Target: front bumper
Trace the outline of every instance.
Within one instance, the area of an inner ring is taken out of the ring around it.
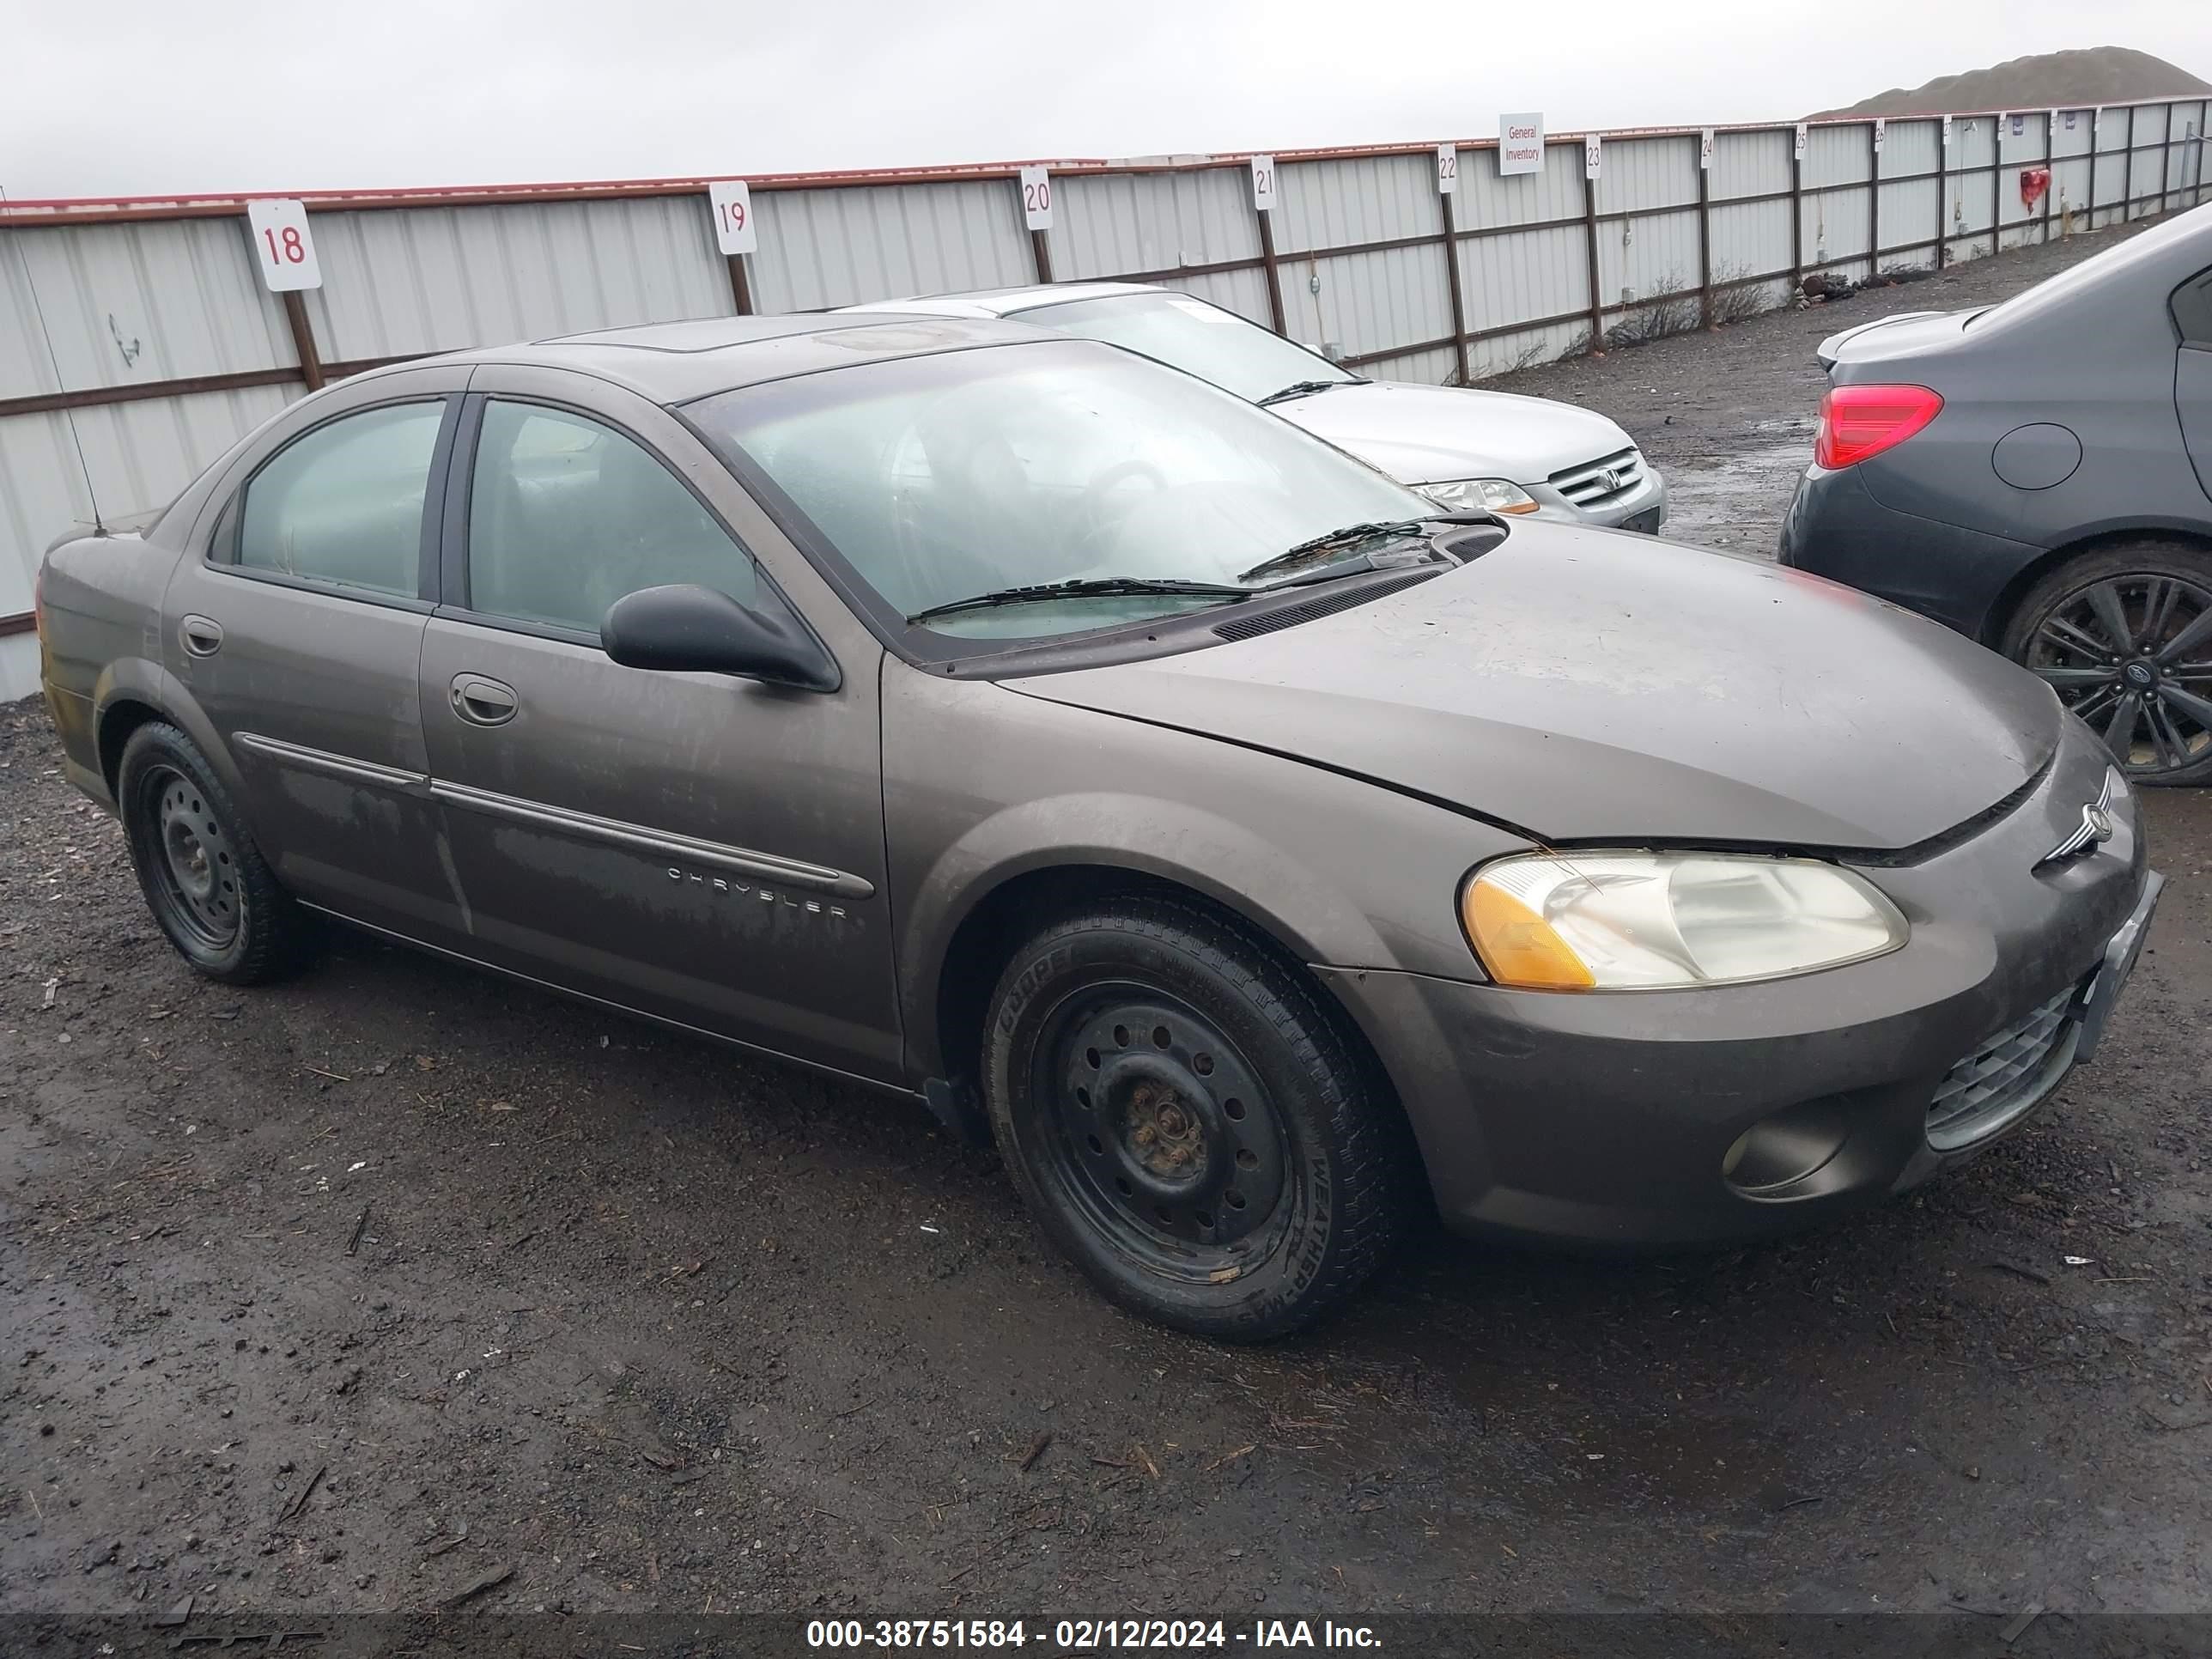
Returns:
[[[1443,1215],[1454,1229],[1579,1243],[1650,1245],[1723,1241],[1787,1231],[1908,1188],[2000,1139],[2046,1102],[2070,1066],[2094,1051],[2142,941],[2162,884],[2148,870],[2132,796],[2123,802],[2113,839],[2079,862],[2034,872],[2101,787],[2107,757],[2086,729],[2069,720],[2065,744],[2035,792],[1996,823],[1910,866],[1865,867],[1913,924],[1907,945],[1879,960],[1788,980],[1680,993],[1548,994],[1389,971],[1323,970],[1375,1044],[1412,1119]],[[1930,1142],[1930,1115],[1941,1091],[1954,1108],[1944,1147]],[[2057,1018],[2031,1025],[2028,1017],[2056,1002]]]

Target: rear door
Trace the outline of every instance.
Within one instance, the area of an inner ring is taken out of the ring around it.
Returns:
[[[2184,436],[2197,478],[2208,495],[2212,495],[2212,270],[2207,270],[2180,286],[2172,297],[2170,308],[2183,338],[2177,361],[2176,399]]]
[[[542,368],[484,366],[474,379],[448,505],[441,605],[425,634],[420,691],[430,769],[469,910],[473,951],[510,969],[716,1033],[880,1081],[902,1075],[883,840],[878,683],[882,649],[842,611],[817,625],[843,674],[836,693],[807,693],[712,674],[649,672],[616,665],[599,649],[598,625],[613,600],[646,586],[699,582],[757,607],[783,606],[793,581],[827,592],[703,444],[665,410],[595,378]],[[761,567],[758,552],[787,561],[775,575]]]
[[[231,750],[246,788],[246,811],[254,836],[286,886],[302,898],[373,924],[442,944],[458,932],[458,897],[440,862],[416,684],[422,641],[431,608],[444,474],[468,370],[449,366],[381,377],[325,395],[235,463],[207,538],[179,562],[164,597],[163,658]]]

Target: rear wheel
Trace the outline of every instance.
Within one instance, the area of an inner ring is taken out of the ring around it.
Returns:
[[[1308,1325],[1356,1292],[1398,1238],[1407,1210],[1402,1121],[1311,988],[1230,924],[1194,905],[1148,897],[1107,902],[1048,928],[1019,949],[1002,975],[990,1009],[986,1090],[995,1138],[1034,1216],[1060,1249],[1121,1306],[1176,1328],[1230,1340],[1263,1340]]]
[[[2212,555],[2186,542],[2147,538],[2078,556],[2049,572],[2026,594],[2002,639],[2004,653],[2050,683],[2065,704],[2096,729],[2132,781],[2166,785],[2212,783]]]
[[[279,977],[305,957],[313,925],[278,884],[246,828],[238,809],[204,755],[184,732],[164,722],[143,725],[128,739],[118,769],[117,799],[131,856],[151,911],[168,939],[196,970],[228,983],[255,983]]]

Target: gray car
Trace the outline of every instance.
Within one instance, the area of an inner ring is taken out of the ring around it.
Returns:
[[[1432,504],[1239,398],[1115,348],[987,320],[805,317],[672,324],[476,352],[361,374],[302,400],[216,462],[143,534],[70,539],[49,552],[39,595],[46,690],[76,786],[118,812],[153,915],[192,967],[226,982],[262,981],[301,962],[322,916],[922,1101],[951,1127],[991,1136],[1044,1231],[1114,1297],[1172,1326],[1234,1339],[1286,1332],[1349,1296],[1427,1205],[1455,1228],[1579,1243],[1668,1243],[1769,1233],[1908,1188],[2018,1124],[2099,1042],[2158,895],[2129,788],[2099,741],[2035,678],[1919,617],[1800,574],[1613,532],[1437,510]]]
[[[1665,481],[1621,428],[1602,414],[1570,404],[1492,391],[1364,378],[1230,311],[1184,293],[1152,285],[1111,282],[1031,285],[872,303],[848,310],[1005,319],[1122,347],[1188,372],[1259,404],[1368,461],[1449,509],[1474,509],[1653,532],[1663,526],[1668,506]]]
[[[2000,305],[1966,312],[1905,313],[1835,335],[1819,348],[1830,379],[1813,465],[1802,480],[1780,539],[1783,562],[1832,577],[1922,611],[2000,650],[2048,680],[2068,705],[2094,726],[2136,781],[2180,784],[2212,782],[2212,205],[2171,218]]]

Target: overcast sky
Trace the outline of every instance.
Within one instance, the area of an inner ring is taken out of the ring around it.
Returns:
[[[2212,79],[2212,4],[2203,0],[1097,0],[1079,6],[972,0],[9,0],[0,36],[0,185],[19,198],[608,179],[1261,149],[1494,136],[1499,109],[1542,109],[1553,130],[1785,118],[2027,52],[2099,45],[2135,46]]]

